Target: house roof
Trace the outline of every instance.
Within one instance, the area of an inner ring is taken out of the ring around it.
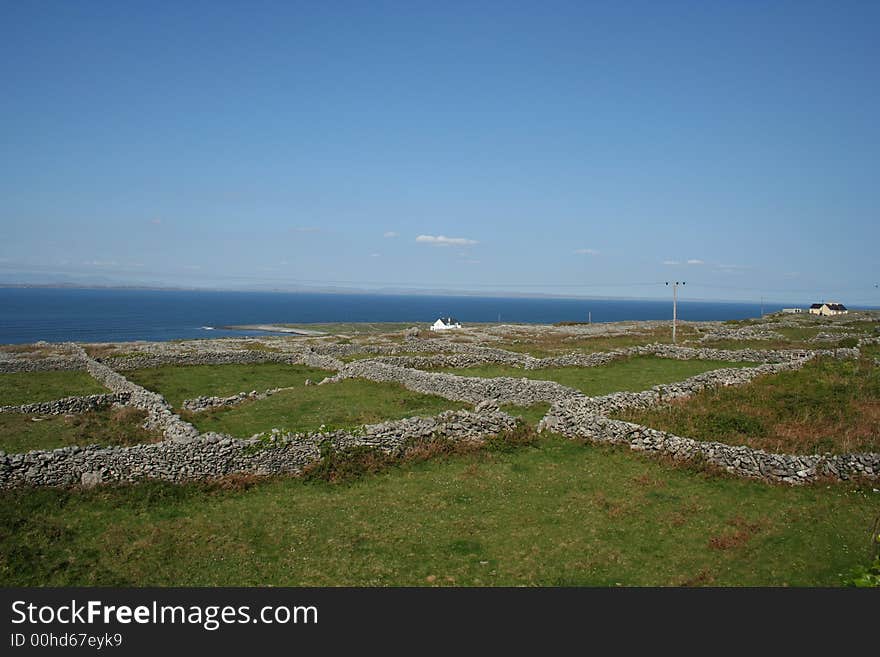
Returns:
[[[459,323],[457,319],[450,317],[442,317],[437,321],[440,321],[445,324],[448,325],[452,325],[457,324]]]
[[[814,303],[809,307],[812,309],[817,309],[821,308],[824,304],[818,303]]]
[[[832,310],[841,311],[847,310],[847,309],[843,304],[837,303],[831,303],[826,305]]]

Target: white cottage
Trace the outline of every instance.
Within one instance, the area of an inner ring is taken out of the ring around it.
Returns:
[[[433,331],[439,331],[457,329],[461,329],[462,327],[461,323],[454,318],[450,317],[438,318],[429,328]]]
[[[843,314],[848,314],[848,309],[843,304],[832,302],[828,303],[815,303],[811,305],[809,312],[816,315],[829,316]]]

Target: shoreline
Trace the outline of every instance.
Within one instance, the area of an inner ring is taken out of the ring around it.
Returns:
[[[287,326],[272,324],[255,324],[253,325],[231,325],[219,327],[223,330],[254,331],[262,331],[270,333],[276,333],[301,336],[304,337],[317,337],[329,335],[322,331],[287,327]]]

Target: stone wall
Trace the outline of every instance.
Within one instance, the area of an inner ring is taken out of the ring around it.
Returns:
[[[86,369],[96,380],[115,393],[128,395],[128,404],[146,411],[147,417],[144,428],[161,431],[167,440],[188,441],[197,438],[199,434],[197,429],[174,414],[171,407],[163,397],[132,382],[106,365],[89,357],[83,349],[77,345],[71,347],[77,352]]]
[[[379,357],[373,360],[394,366],[422,369],[445,368],[465,368],[489,363],[520,367],[528,370],[564,367],[592,367],[605,365],[614,361],[635,356],[650,356],[681,360],[714,360],[730,362],[780,363],[820,355],[825,355],[840,358],[858,358],[858,349],[780,350],[758,350],[754,349],[726,350],[656,343],[651,345],[637,346],[587,354],[575,353],[543,358],[497,349],[492,349],[470,346],[454,354],[443,354],[427,356],[413,356]]]
[[[273,363],[286,364],[301,364],[321,369],[338,370],[344,363],[331,356],[322,354],[308,348],[301,351],[290,353],[242,350],[238,351],[227,351],[209,350],[179,354],[139,354],[107,359],[100,361],[118,371],[129,371],[138,369],[159,367],[169,365],[182,366]]]
[[[0,413],[16,413],[42,415],[78,414],[97,410],[115,404],[127,404],[130,399],[130,392],[118,392],[120,393],[101,394],[82,396],[73,396],[50,401],[33,403],[15,406],[0,406]]]
[[[213,408],[228,407],[234,406],[247,401],[264,399],[277,393],[286,390],[293,389],[290,387],[283,387],[262,391],[240,392],[234,395],[224,397],[212,396],[201,396],[191,399],[184,400],[181,406],[185,409],[192,412],[202,412]]]
[[[747,326],[737,327],[718,326],[700,337],[701,342],[720,340],[786,340],[785,336],[775,331],[763,327]]]
[[[413,391],[440,396],[452,400],[476,403],[485,400],[494,400],[501,404],[530,405],[541,402],[553,402],[561,399],[585,396],[580,392],[552,381],[510,378],[506,377],[492,378],[466,377],[443,373],[435,373],[401,367],[372,360],[362,360],[346,364],[336,375],[323,380],[319,385],[332,384],[348,378],[360,378],[381,382],[396,382]]]
[[[785,363],[766,364],[753,368],[727,368],[704,373],[676,383],[654,386],[649,390],[636,393],[619,392],[599,397],[565,399],[554,404],[539,424],[538,431],[549,430],[571,438],[581,438],[593,441],[629,445],[631,449],[662,454],[678,460],[699,460],[740,476],[796,484],[827,477],[846,480],[855,477],[880,478],[880,454],[812,455],[796,455],[774,454],[744,446],[734,446],[716,442],[704,442],[682,437],[636,424],[611,419],[606,416],[622,410],[634,408],[645,409],[695,394],[708,388],[720,386],[743,385],[757,377],[800,368],[815,356]]]
[[[47,371],[59,371],[82,370],[84,365],[77,357],[51,356],[37,358],[19,357],[9,354],[0,352],[0,373],[38,372]]]
[[[624,444],[635,450],[659,454],[683,461],[694,460],[715,466],[737,476],[795,484],[799,484],[826,478],[847,480],[858,477],[873,479],[880,478],[880,453],[836,455],[795,455],[775,454],[742,446],[734,446],[716,442],[702,442],[627,422],[605,418],[569,404],[552,409],[539,425],[539,431],[550,430],[572,438],[579,438],[601,443]]]
[[[320,457],[320,446],[327,444],[339,450],[360,446],[376,448],[389,453],[400,453],[409,441],[439,436],[455,441],[478,441],[516,425],[516,420],[490,404],[483,404],[475,411],[449,411],[434,417],[412,418],[363,427],[361,431],[341,431],[284,435],[237,439],[217,434],[206,434],[197,440],[186,442],[167,441],[128,447],[73,447],[8,455],[0,452],[0,489],[27,486],[57,486],[151,479],[159,479],[177,482],[213,478],[236,473],[263,475],[286,473],[296,474]]]

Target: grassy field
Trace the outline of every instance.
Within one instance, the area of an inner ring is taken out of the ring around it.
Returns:
[[[161,433],[144,430],[141,426],[146,417],[146,412],[133,408],[107,409],[87,413],[63,416],[33,416],[29,414],[0,414],[0,450],[11,454],[33,450],[53,449],[74,445],[83,446],[97,444],[104,446],[115,445],[130,445],[157,441],[162,439]]]
[[[529,370],[501,365],[489,365],[465,368],[447,368],[436,370],[465,376],[488,377],[507,377],[549,380],[580,390],[591,397],[618,391],[639,391],[647,389],[654,385],[679,381],[703,372],[721,368],[753,366],[753,363],[732,363],[717,361],[683,361],[653,357],[637,357],[615,361],[603,366],[582,368],[578,367],[550,368]]]
[[[398,466],[345,483],[310,482],[293,478],[180,485],[158,483],[80,490],[44,489],[0,492],[0,583],[5,586],[57,585],[194,586],[286,585],[299,586],[350,585],[706,585],[837,586],[853,568],[867,564],[869,531],[880,510],[880,494],[853,485],[785,487],[727,478],[666,464],[619,448],[592,447],[550,436],[541,438],[533,447],[471,453]]]
[[[229,396],[240,392],[261,391],[268,389],[292,386],[303,386],[307,378],[317,382],[334,373],[301,365],[291,365],[272,363],[253,364],[178,366],[172,365],[126,372],[126,377],[150,390],[161,393],[174,407],[179,407],[183,400],[203,396]]]
[[[53,400],[69,396],[76,396],[105,393],[109,392],[87,373],[80,371],[48,371],[44,372],[0,373],[0,405],[16,405]]]
[[[317,430],[322,424],[329,428],[344,428],[406,417],[435,415],[444,410],[464,408],[468,405],[414,392],[394,383],[380,383],[357,379],[348,379],[337,383],[320,386],[303,386],[276,394],[266,399],[244,403],[237,406],[196,413],[183,413],[184,417],[202,431],[216,431],[246,438],[259,432],[277,428],[293,431]]]
[[[880,369],[869,357],[857,361],[840,361],[825,359],[812,362],[799,371],[785,372],[757,379],[747,386],[707,390],[689,399],[648,411],[623,413],[621,418],[659,429],[701,440],[740,444],[775,452],[794,453],[880,451]]]

